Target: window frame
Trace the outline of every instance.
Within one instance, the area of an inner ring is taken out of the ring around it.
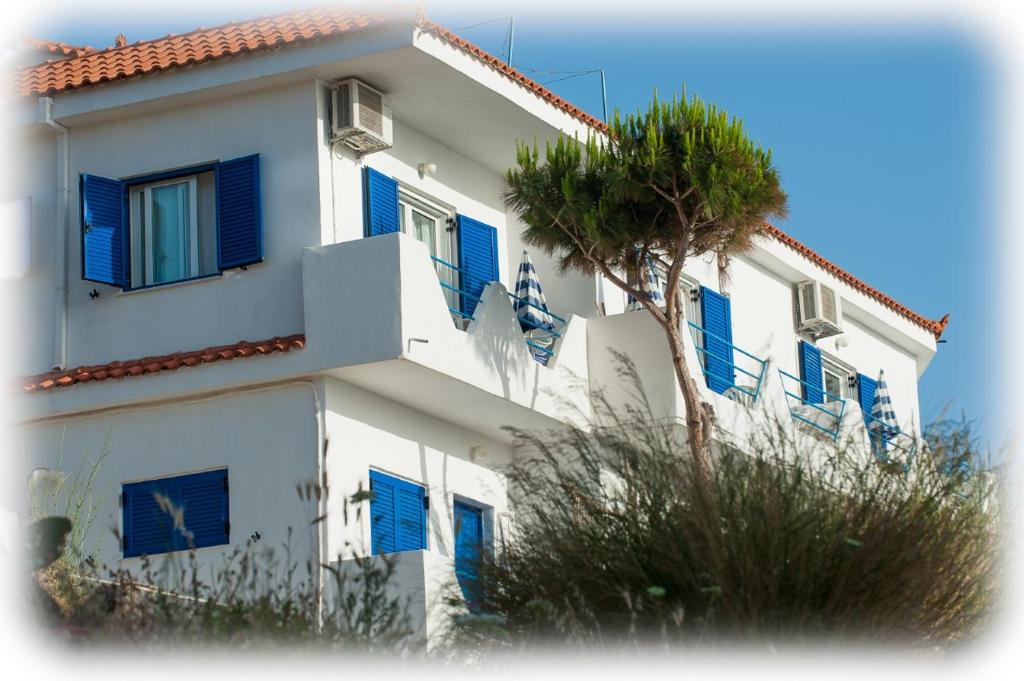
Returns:
[[[199,250],[199,228],[198,181],[199,173],[183,175],[148,183],[133,183],[127,186],[129,197],[129,241],[132,289],[173,284],[211,275],[200,273]],[[188,183],[189,203],[188,226],[187,226],[189,246],[186,253],[188,268],[187,276],[181,278],[165,281],[154,281],[153,255],[152,190],[158,188]],[[142,203],[140,212],[140,199]]]
[[[434,216],[436,226],[434,242],[434,256],[457,266],[454,240],[455,236],[455,208],[408,185],[398,181],[398,206],[400,231],[415,239],[412,222],[412,211],[415,210],[430,217]]]
[[[819,349],[821,353],[822,389],[823,403],[835,402],[828,397],[833,393],[845,400],[858,399],[854,392],[855,388],[851,384],[851,377],[855,386],[857,374],[856,369],[839,359]],[[840,379],[840,390],[836,394],[829,391],[827,385],[827,379],[828,373]]]
[[[141,240],[143,227],[138,224],[137,209],[134,204],[133,194],[149,186],[161,186],[180,182],[187,178],[196,182],[195,194],[190,196],[190,211],[195,213],[193,224],[195,228],[195,238],[198,239],[198,176],[207,173],[214,173],[214,192],[216,193],[216,173],[221,161],[212,161],[205,163],[142,175],[120,178],[127,194],[128,226],[129,274],[128,287],[121,290],[125,293],[165,286],[173,286],[181,283],[223,276],[223,270],[202,274],[198,273],[199,265],[195,266],[196,273],[182,279],[151,284],[152,274],[150,267],[145,269],[145,282],[138,275],[141,264],[139,255],[145,246]],[[219,242],[219,219],[215,209],[214,222],[215,240]],[[199,256],[197,239],[192,242],[196,244],[195,257]]]

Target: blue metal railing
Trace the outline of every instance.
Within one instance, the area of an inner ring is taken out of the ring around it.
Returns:
[[[452,263],[437,257],[431,256],[450,312],[457,327],[464,330],[465,324],[474,319],[473,315],[464,311],[466,300],[478,304],[482,301],[479,296],[466,289],[470,282],[480,283],[481,289],[491,281],[466,272]],[[555,354],[553,347],[562,334],[553,325],[534,324],[531,320],[519,318],[517,322],[531,330],[526,342],[536,360],[545,366]],[[513,305],[526,305],[546,314],[563,326],[567,323],[565,319],[553,313],[509,292]]]
[[[824,391],[820,386],[811,384],[779,368],[779,373],[789,409],[793,418],[829,435],[834,441],[838,440],[841,421],[846,407],[846,400],[839,396]],[[787,387],[787,378],[791,382],[795,382],[802,387],[802,393],[809,389],[819,393],[827,400],[822,403],[810,402],[801,394],[791,392]],[[800,411],[800,406],[805,406],[826,416],[826,420],[834,420],[835,426],[831,429],[824,426]],[[832,410],[825,407],[830,404],[838,404],[838,410]],[[794,407],[792,402],[793,398],[798,401],[798,406]]]
[[[553,348],[561,334],[556,328],[556,324],[539,324],[522,317],[516,318],[521,327],[528,327],[530,336],[525,340],[536,360],[542,364],[547,365],[548,361],[555,355]],[[520,298],[509,292],[508,295],[513,302],[513,306],[518,310],[518,306],[527,306],[547,315],[564,327],[567,323],[565,319],[531,302],[524,297]]]
[[[885,463],[891,462],[890,451],[900,452],[904,470],[908,469],[917,448],[917,440],[912,434],[907,433],[897,426],[890,425],[869,413],[864,413],[864,420],[872,450],[876,458]]]
[[[751,397],[751,404],[756,403],[759,396],[768,362],[733,344],[724,338],[713,333],[691,322],[686,321],[690,328],[695,348],[699,354],[702,373],[707,377],[712,376],[707,368],[708,359],[712,358],[722,363],[731,370],[732,379],[730,387]],[[731,359],[706,349],[698,338],[698,334],[702,334],[723,344],[753,361],[752,371],[739,366]],[[736,380],[736,371],[753,380],[753,385],[739,385]]]

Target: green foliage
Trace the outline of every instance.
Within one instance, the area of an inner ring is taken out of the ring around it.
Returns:
[[[231,549],[219,564],[200,565],[195,549],[161,555],[155,561],[146,556],[114,568],[98,564],[91,555],[79,559],[77,554],[68,555],[36,575],[49,597],[36,599],[49,629],[79,642],[131,644],[137,647],[176,645],[229,644],[236,647],[254,644],[305,646],[371,651],[406,652],[420,645],[410,623],[407,598],[403,600],[391,586],[396,567],[392,556],[356,557],[318,566],[311,559],[293,560],[292,529],[278,551],[253,539]],[[311,481],[296,486],[296,494],[307,503],[307,516],[313,513],[328,491]],[[359,523],[366,494],[361,490],[343,500],[342,513],[347,521],[351,505]],[[161,506],[185,535],[190,536],[183,524],[184,514],[170,500],[157,498]],[[322,516],[309,519],[309,543],[312,547]]]
[[[144,556],[137,571],[105,568],[85,563],[76,570],[47,571],[40,580],[61,606],[64,616],[58,630],[74,640],[139,646],[230,644],[236,646],[264,644],[395,651],[405,650],[413,641],[405,606],[387,590],[395,568],[391,559],[355,558],[345,569],[336,565],[324,566],[329,576],[324,603],[320,606],[313,565],[307,561],[304,570],[291,559],[290,541],[283,546],[283,561],[273,549],[247,543],[244,549],[237,547],[205,577],[194,551],[153,561]]]
[[[523,241],[559,257],[562,270],[589,272],[605,267],[633,273],[639,258],[649,255],[665,264],[704,252],[731,253],[746,249],[766,218],[786,214],[786,199],[769,152],[748,138],[741,122],[695,96],[687,100],[684,94],[665,103],[655,96],[645,112],[613,117],[608,140],[589,135],[585,145],[563,136],[547,147],[543,164],[538,148],[518,143],[517,168],[508,171],[506,200],[526,224]]]
[[[827,461],[811,459],[778,423],[749,442],[747,452],[717,448],[708,484],[700,484],[676,425],[656,421],[641,395],[636,407],[616,411],[599,395],[594,396],[597,418],[590,432],[579,429],[547,433],[515,432],[527,454],[508,471],[517,499],[518,536],[482,574],[484,611],[504,617],[503,645],[562,642],[598,646],[620,642],[709,642],[723,638],[789,643],[826,638],[941,647],[976,635],[989,617],[999,575],[999,525],[990,503],[994,487],[979,476],[969,484],[933,465],[930,457],[916,457],[908,472],[889,473],[870,453],[847,446]]]

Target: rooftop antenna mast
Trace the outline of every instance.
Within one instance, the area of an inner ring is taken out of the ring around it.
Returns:
[[[507,58],[507,64],[510,68],[512,65],[512,61],[514,42],[515,21],[514,16],[509,16],[510,20],[508,38],[508,45],[509,43]]]

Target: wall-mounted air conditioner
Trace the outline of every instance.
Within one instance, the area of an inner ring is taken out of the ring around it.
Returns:
[[[365,154],[392,147],[392,122],[390,98],[379,91],[356,79],[347,79],[337,83],[332,93],[332,114],[331,141],[344,143],[360,154]]]
[[[824,338],[842,333],[842,316],[840,300],[836,292],[831,288],[816,281],[801,281],[797,286],[798,310],[798,331],[811,334],[815,339]]]

